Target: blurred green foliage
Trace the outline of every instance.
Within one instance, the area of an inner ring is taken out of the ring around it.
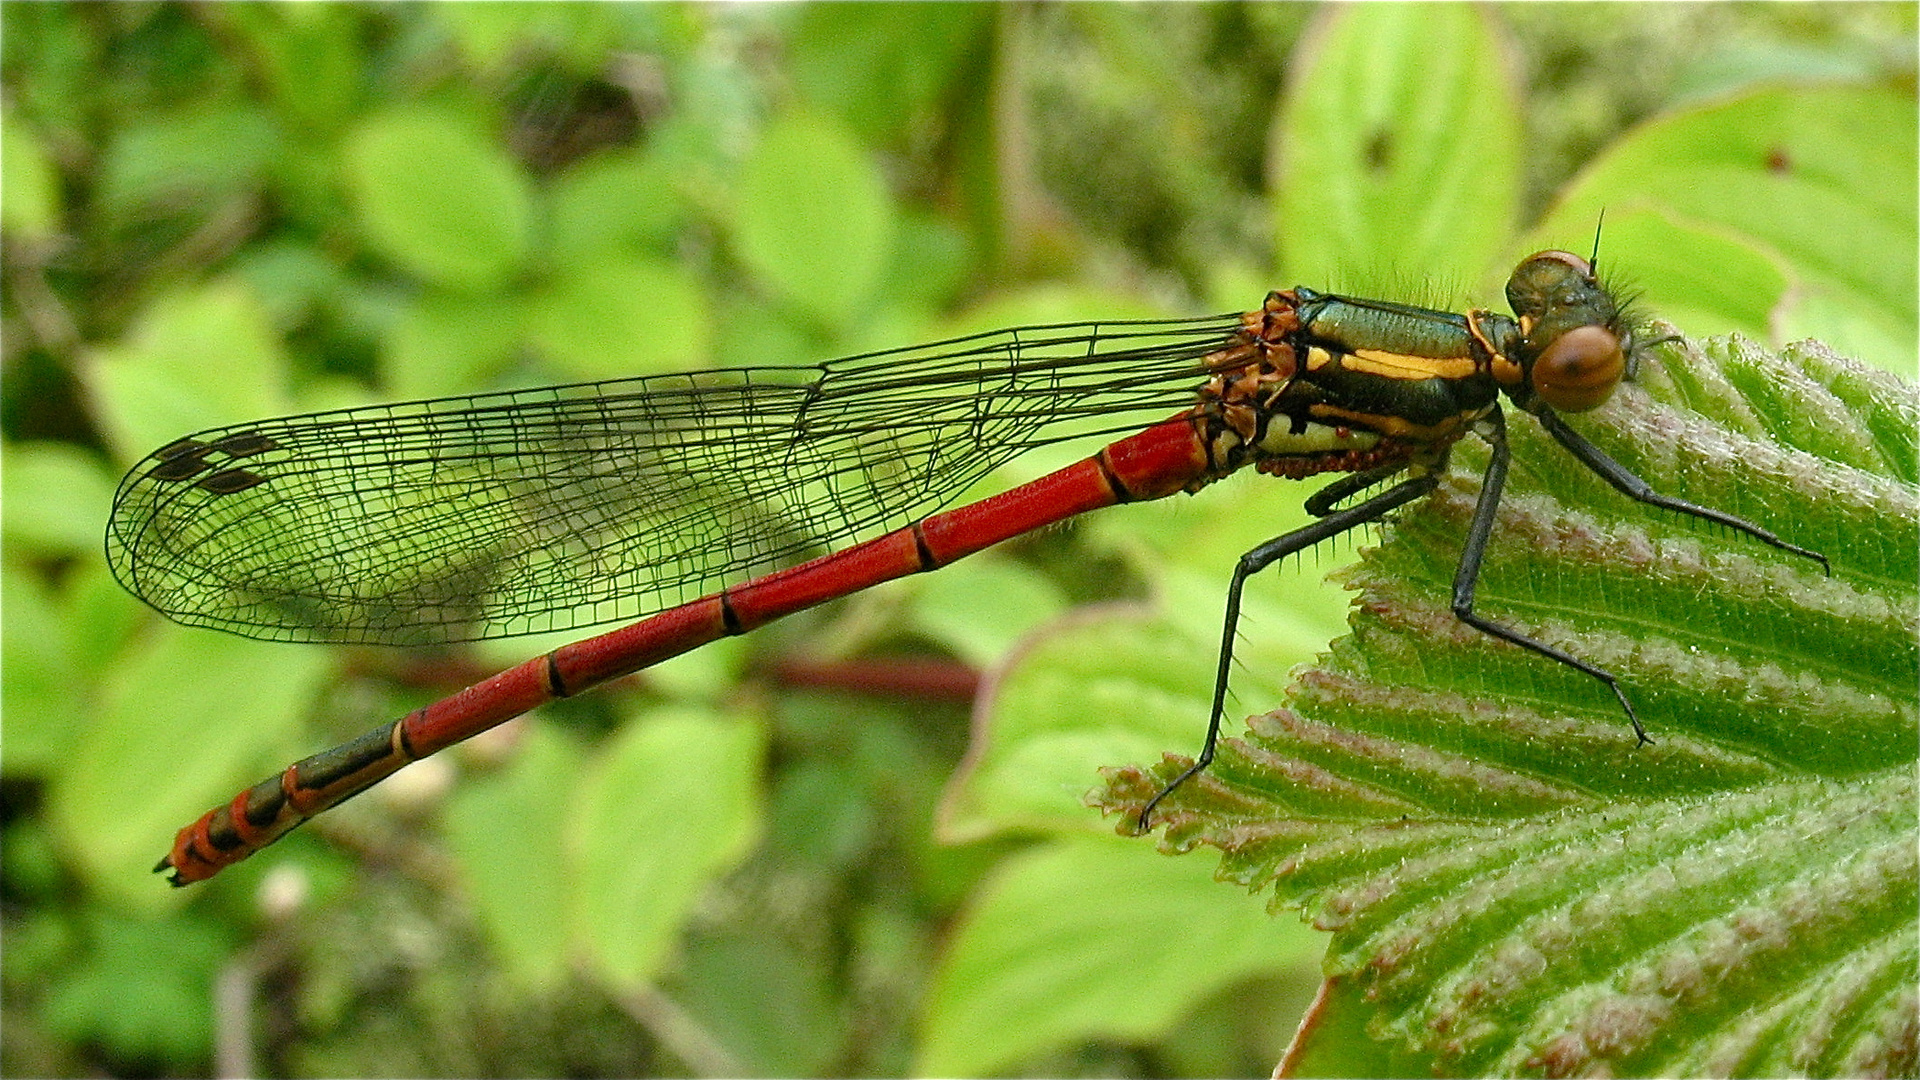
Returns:
[[[1196,740],[1220,584],[1237,551],[1288,526],[1300,491],[1237,478],[1203,501],[1119,512],[699,653],[402,777],[209,884],[175,894],[144,874],[180,824],[259,776],[542,648],[527,640],[422,657],[262,645],[164,625],[111,582],[98,549],[115,476],[151,447],[208,424],[373,401],[730,364],[801,362],[1012,322],[1239,309],[1292,282],[1483,303],[1526,249],[1584,244],[1605,206],[1604,261],[1636,277],[1648,304],[1698,333],[1817,334],[1908,372],[1915,356],[1912,5],[1442,7],[1341,14],[1293,5],[7,5],[3,6],[4,482],[4,1073],[562,1074],[1227,1074],[1268,1071],[1313,983],[1319,938],[1206,881],[1207,867],[1113,840],[1079,801],[1099,764],[1148,759]],[[1094,705],[1086,730],[1050,728],[1016,706],[981,715],[973,766],[940,801],[971,734],[962,706],[787,687],[774,661],[891,653],[991,661],[1074,602],[1148,596],[1169,614],[1111,624],[1165,656],[1165,702],[1107,701],[1079,655],[1036,696]],[[1277,702],[1283,673],[1339,632],[1345,599],[1311,568],[1261,584],[1239,695],[1250,708]],[[1427,178],[1422,161],[1460,161],[1463,145],[1482,147],[1482,167]],[[1459,69],[1434,93],[1432,57]]]

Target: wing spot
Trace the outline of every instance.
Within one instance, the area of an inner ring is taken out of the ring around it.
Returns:
[[[248,489],[265,482],[266,478],[260,475],[244,469],[229,469],[212,474],[197,482],[196,486],[217,495],[231,495]]]

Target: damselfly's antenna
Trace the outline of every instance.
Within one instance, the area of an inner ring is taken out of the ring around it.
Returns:
[[[1604,223],[1604,207],[1602,207],[1597,221],[1591,257],[1589,261],[1589,268],[1597,277],[1598,257],[1601,229]]]

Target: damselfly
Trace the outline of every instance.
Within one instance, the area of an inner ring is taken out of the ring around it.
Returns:
[[[1346,473],[1305,502],[1317,521],[1249,551],[1232,572],[1205,742],[1197,758],[1141,810],[1143,828],[1162,798],[1210,763],[1222,722],[1244,581],[1277,560],[1386,515],[1436,488],[1453,444],[1472,431],[1492,447],[1453,583],[1452,611],[1472,627],[1590,675],[1610,689],[1640,741],[1648,735],[1615,674],[1476,613],[1475,589],[1510,462],[1500,396],[1532,416],[1579,461],[1631,499],[1727,526],[1795,556],[1826,560],[1736,516],[1659,494],[1560,419],[1602,404],[1632,372],[1636,338],[1628,316],[1581,256],[1548,250],[1521,261],[1505,289],[1513,317],[1477,310],[1462,315],[1299,288],[1271,293],[1256,311],[1210,318],[1031,326],[796,368],[757,367],[554,387],[295,416],[203,431],[154,451],[121,482],[105,542],[119,581],[173,620],[271,640],[399,644],[460,641],[646,618],[535,658],[287,769],[185,827],[161,865],[178,885],[207,878],[406,765],[530,710],[714,641],[899,576],[935,569],[997,543],[1100,507],[1196,491],[1246,465],[1282,478]],[[993,497],[941,513],[937,508],[1020,451],[1066,439],[1124,434],[1095,455]],[[831,545],[878,531],[872,538],[821,556]]]

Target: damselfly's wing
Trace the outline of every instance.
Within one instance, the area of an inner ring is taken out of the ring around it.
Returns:
[[[567,629],[640,616],[932,513],[1014,454],[1040,444],[1092,433],[1139,429],[1191,403],[1207,356],[1238,327],[1237,318],[1029,327],[806,367],[739,369],[564,386],[326,412],[213,429],[178,440],[139,462],[118,488],[106,541],[111,564],[121,583],[174,620],[271,640],[388,643],[456,641]]]

